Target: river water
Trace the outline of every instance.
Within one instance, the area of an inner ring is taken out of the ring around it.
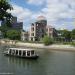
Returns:
[[[13,57],[8,57],[3,55],[3,51],[5,50],[5,47],[1,46],[0,49],[0,75],[75,75],[75,52],[71,52],[57,51],[42,50],[37,51],[39,55],[39,58],[36,60],[30,60],[24,59]]]

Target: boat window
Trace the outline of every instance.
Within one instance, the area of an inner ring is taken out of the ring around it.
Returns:
[[[35,54],[34,53],[34,51],[31,51],[31,55]]]
[[[11,53],[11,48],[9,51],[10,55]]]
[[[18,50],[16,50],[16,55],[18,55]]]
[[[19,55],[21,55],[21,49],[19,52]]]
[[[25,50],[24,52],[23,50],[23,56],[27,55],[26,54]]]
[[[14,54],[15,53],[15,49],[14,51],[13,49],[11,53]]]
[[[27,51],[27,56],[30,56],[30,51]]]

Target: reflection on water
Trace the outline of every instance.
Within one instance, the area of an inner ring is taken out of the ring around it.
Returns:
[[[8,63],[11,64],[15,65],[16,63],[16,66],[24,67],[28,67],[29,66],[33,64],[31,63],[35,64],[38,63],[38,60],[28,59],[21,58],[11,57],[7,57]]]

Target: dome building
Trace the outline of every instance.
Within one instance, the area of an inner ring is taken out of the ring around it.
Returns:
[[[42,39],[46,33],[45,30],[46,32],[47,21],[45,17],[44,16],[40,16],[35,20],[37,21],[31,24],[30,33],[30,38],[29,36],[30,41],[40,41],[41,37]]]
[[[41,23],[45,25],[47,25],[47,21],[45,17],[43,16],[39,16],[36,21],[36,22]]]
[[[38,18],[37,16],[37,21],[45,20],[47,19],[43,16],[39,16]]]
[[[38,17],[37,17],[36,21],[31,24],[31,26],[29,34],[29,40],[32,41],[40,41],[41,39],[42,38],[47,34],[49,37],[54,38],[58,37],[56,29],[50,25],[47,25],[47,21],[45,17],[44,16],[40,16]]]

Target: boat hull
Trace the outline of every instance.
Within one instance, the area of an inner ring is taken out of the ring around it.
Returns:
[[[3,54],[6,56],[8,56],[21,58],[32,59],[36,59],[40,56],[37,55],[33,56],[23,56],[17,55],[13,55],[6,53]]]

